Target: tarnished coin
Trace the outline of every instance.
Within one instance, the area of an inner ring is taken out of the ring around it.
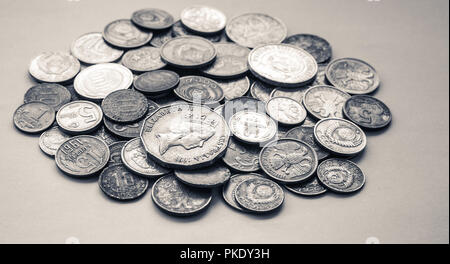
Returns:
[[[152,177],[161,176],[169,173],[170,170],[161,166],[151,159],[147,157],[146,149],[143,146],[140,138],[136,138],[127,142],[124,146],[121,152],[121,158],[124,164],[128,169],[137,174],[144,177]]]
[[[290,44],[301,48],[305,50],[313,56],[318,63],[323,63],[331,59],[332,53],[332,49],[330,44],[324,39],[318,36],[310,34],[297,34],[287,37],[282,43]]]
[[[357,191],[361,189],[365,183],[365,177],[361,169],[354,163],[348,160],[342,159],[333,158],[324,161],[318,166],[317,170],[317,174],[318,178],[322,184],[332,191],[342,193],[348,193]]]
[[[109,146],[110,154],[109,164],[122,164],[121,154],[123,146],[128,142],[124,141],[119,141],[108,145]]]
[[[115,61],[119,59],[123,55],[123,50],[117,49],[112,47],[105,43],[103,38],[102,33],[96,32],[91,32],[93,33],[88,33],[81,36],[72,43],[71,50],[72,55],[74,56],[82,62],[89,64],[107,63]]]
[[[251,51],[248,57],[248,63],[250,71],[259,79],[270,84],[285,87],[294,87],[303,85],[314,80],[318,70],[318,66],[314,58],[309,53],[302,49],[291,45],[283,44],[268,44],[270,45],[259,46]]]
[[[69,139],[69,136],[65,134],[60,130],[59,131],[58,127],[54,127],[42,133],[39,139],[39,145],[41,150],[45,153],[50,156],[54,156],[57,150],[62,143],[68,139]]]
[[[289,138],[274,141],[266,145],[261,151],[259,161],[262,169],[271,177],[278,181],[285,183],[296,183],[304,181],[310,178],[315,173],[318,163],[317,154],[311,146],[302,141]]]
[[[304,87],[286,88],[282,88],[278,87],[272,90],[271,94],[270,95],[271,98],[282,97],[287,97],[293,99],[298,102],[302,104],[304,95],[305,94],[309,87],[307,86],[302,86]]]
[[[267,142],[274,138],[277,132],[277,124],[268,116],[264,114],[251,111],[240,111],[235,114],[230,118],[229,122],[229,126],[233,136],[242,141],[246,143],[254,144]]]
[[[84,101],[80,100],[71,102],[62,106],[56,115],[56,120],[61,130],[69,134],[77,134],[88,133],[94,131],[100,124],[103,117],[103,113],[101,108],[96,104],[89,101]]]
[[[79,177],[85,177],[90,176],[98,172],[104,168],[108,162],[110,157],[110,153],[108,145],[102,140],[96,137],[87,135],[79,135],[71,138],[62,143],[56,152],[55,159],[57,167],[64,172],[72,176]]]
[[[178,74],[172,71],[166,70],[158,70],[144,73],[138,76],[134,81],[134,88],[139,91],[145,94],[152,95],[157,95],[171,90],[178,85],[180,79]]]
[[[152,30],[157,30],[166,29],[172,26],[174,19],[172,15],[165,11],[160,9],[152,8],[142,9],[137,11],[132,14],[131,20],[137,25],[144,28]]]
[[[266,113],[265,107],[265,103],[255,98],[243,96],[244,97],[240,97],[227,101],[224,105],[223,110],[223,114],[222,114],[227,122],[228,123],[231,117],[235,114],[241,111],[250,111],[259,113],[264,114]]]
[[[228,181],[231,175],[230,170],[225,166],[221,164],[215,164],[215,165],[208,167],[200,169],[194,170],[175,170],[174,173],[178,180],[188,185],[199,188],[213,188],[221,185]]]
[[[343,110],[346,117],[359,126],[364,128],[375,129],[381,128],[387,126],[391,122],[392,118],[391,112],[387,106],[381,101],[373,97],[365,95],[355,95],[350,98],[345,102]]]
[[[242,182],[248,179],[261,177],[262,179],[264,176],[259,174],[253,173],[249,173],[247,174],[238,174],[232,175],[229,181],[223,186],[222,193],[224,199],[227,204],[233,208],[238,210],[240,211],[244,211],[247,210],[243,208],[236,202],[235,195],[235,191],[237,186]]]
[[[181,22],[180,20],[176,22],[175,22],[172,27],[172,36],[174,37],[187,36],[199,36],[199,35],[193,32],[189,31],[185,27]],[[212,42],[217,42],[221,41],[222,37],[222,34],[218,33],[219,34],[212,34],[202,35],[201,37],[206,39]]]
[[[114,46],[121,48],[136,48],[144,45],[148,43],[151,39],[153,34],[150,32],[146,32],[142,30],[137,27],[128,19],[120,19],[112,22],[107,25],[104,29],[103,33],[103,37],[105,41]]]
[[[220,43],[218,44],[214,44],[217,54],[216,58],[212,64],[202,70],[203,73],[207,75],[212,77],[223,78],[230,78],[240,76],[248,71],[247,61],[248,55],[251,51],[247,48],[231,43]]]
[[[111,93],[106,96],[101,105],[104,115],[108,118],[116,122],[120,122],[127,123],[137,121],[143,117],[147,113],[148,107],[148,102],[146,97],[142,94],[136,91],[129,89],[122,89]]]
[[[273,211],[274,210],[281,206],[284,201],[284,197],[285,195],[283,189],[276,183],[271,180],[264,178],[258,177],[254,177],[246,180],[242,182],[236,187],[234,195],[236,200],[240,206],[250,211],[260,213]]]
[[[61,106],[71,101],[71,95],[68,89],[61,85],[57,84],[46,83],[42,83],[32,87],[25,93],[24,99],[24,103],[35,102],[41,102],[50,105],[55,111],[59,110]]]
[[[13,117],[13,121],[16,128],[22,131],[28,133],[35,133],[40,132],[45,130],[51,126],[55,120],[55,110],[50,106],[46,104],[39,102],[31,102],[22,105],[18,107],[14,113]]]
[[[121,164],[112,164],[105,168],[100,174],[98,182],[101,190],[107,195],[112,198],[119,200],[130,200],[135,199],[141,196],[145,193],[148,188],[149,183],[147,179],[135,175],[129,171]]]
[[[260,45],[275,43],[280,43],[287,37],[287,28],[283,22],[277,18],[265,14],[255,13],[248,13],[233,18],[228,23],[225,30],[228,37],[233,41],[239,45],[251,48],[254,48]]]
[[[207,34],[216,33],[224,29],[226,25],[226,18],[225,14],[218,10],[214,8],[206,6],[200,6],[196,5],[185,8],[181,13],[181,21],[186,27],[195,32]]]
[[[101,126],[92,133],[90,135],[97,137],[104,141],[107,145],[110,145],[114,143],[119,141],[119,139],[114,135],[109,132],[105,128],[103,125],[99,125]]]
[[[166,30],[160,31],[159,32],[155,32],[150,42],[151,45],[155,47],[159,48],[165,43],[171,39],[173,38],[172,35],[172,30],[170,29]]]
[[[293,99],[286,97],[276,97],[271,99],[267,102],[266,107],[267,112],[273,119],[282,124],[287,125],[294,125],[302,123],[306,117],[307,113],[302,104]]]
[[[207,189],[199,189],[180,183],[172,173],[157,180],[154,184],[152,190],[152,199],[156,205],[168,213],[181,216],[188,216],[199,212],[206,208],[210,204],[212,197],[211,191]]]
[[[30,65],[29,69],[29,73],[36,79],[43,82],[54,83],[58,83],[67,81],[71,79],[77,75],[80,70],[80,62],[73,56],[66,52],[44,52],[33,59]]]
[[[99,64],[88,67],[79,73],[75,79],[74,83],[74,87],[77,93],[83,97],[92,100],[100,100],[106,97],[110,93],[119,90],[129,88],[133,81],[133,74],[129,69],[119,64],[113,63],[107,63],[103,64]]]
[[[250,92],[252,96],[253,97],[262,101],[266,103],[270,100],[272,91],[273,91],[275,87],[269,85],[259,81],[254,81],[250,88]]]
[[[333,117],[343,118],[343,107],[345,102],[350,96],[350,95],[334,87],[325,85],[315,86],[308,89],[305,93],[303,99],[303,103],[307,111],[313,116],[318,119]]]
[[[173,93],[170,93],[164,97],[158,98],[158,105],[161,107],[165,106],[169,106],[177,104],[188,104],[186,101],[182,100],[177,96]]]
[[[209,41],[203,38],[195,36],[184,36],[180,37],[177,37],[166,42],[161,48],[161,57],[166,63],[171,65],[175,67],[186,68],[199,68],[207,65],[213,61],[216,56],[216,51],[214,45]]]
[[[295,184],[291,184],[285,185],[286,189],[297,194],[308,196],[312,196],[319,195],[324,193],[328,190],[320,184],[318,179],[317,177],[313,177],[312,179],[307,181]]]
[[[244,96],[248,91],[250,86],[250,80],[246,76],[241,78],[236,79],[218,80],[215,81],[219,84],[223,91],[225,100],[230,100]]]
[[[259,159],[259,154],[261,150],[258,146],[249,144],[242,143],[236,140],[231,137],[225,154],[222,158],[223,162],[230,167],[235,170],[245,172],[254,172],[260,170]]]
[[[168,167],[183,169],[193,169],[207,166],[212,164],[225,153],[230,135],[230,131],[222,116],[205,106],[188,104],[178,104],[171,106],[160,107],[155,113],[145,119],[141,133],[141,139],[146,150],[152,158]]]
[[[372,92],[379,87],[380,81],[378,74],[372,66],[361,60],[353,58],[343,58],[334,60],[329,64],[326,70],[326,78],[332,85],[350,94],[367,94]]]
[[[162,68],[167,65],[161,59],[160,53],[160,49],[153,47],[146,46],[140,48],[127,51],[123,56],[122,61],[121,61],[124,66],[133,71],[139,72],[143,72],[157,70]]]
[[[199,76],[185,76],[181,77],[178,85],[174,90],[175,94],[182,99],[188,102],[194,103],[198,103],[210,105],[216,104],[224,99],[224,93],[220,85],[216,82],[208,78]]]
[[[289,130],[283,137],[297,139],[306,143],[313,148],[317,155],[318,159],[318,160],[322,160],[328,157],[330,154],[327,150],[323,148],[315,142],[314,135],[314,126],[311,126],[304,125],[296,127],[295,127]]]
[[[367,142],[365,134],[358,126],[351,122],[340,118],[327,118],[319,121],[314,128],[314,135],[317,142],[326,149],[338,155],[355,155],[362,151],[365,147]]]

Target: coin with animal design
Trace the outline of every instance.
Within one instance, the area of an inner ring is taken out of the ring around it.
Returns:
[[[317,170],[317,174],[318,178],[323,185],[330,190],[335,192],[344,193],[349,193],[354,192],[360,190],[364,186],[365,182],[365,176],[362,171],[354,162],[344,159],[331,158],[324,161],[318,166]]]
[[[269,179],[258,177],[245,180],[238,185],[235,190],[234,194],[235,198],[239,205],[248,210],[254,212],[260,213],[269,212],[274,210],[278,208],[283,204],[285,195],[283,190],[278,184],[273,181]]]
[[[375,129],[382,128],[386,126],[391,122],[392,118],[391,112],[389,108],[381,101],[371,96],[365,95],[355,95],[350,98],[345,102],[343,110],[344,114],[347,118],[361,127],[371,129]]]
[[[16,128],[23,132],[30,133],[37,133],[45,130],[50,127],[54,123],[55,119],[55,110],[50,106],[41,102],[32,102],[21,105],[17,108],[14,113],[13,117],[13,121]]]
[[[100,174],[98,182],[101,190],[108,196],[114,199],[121,200],[131,200],[136,199],[144,194],[148,188],[149,184],[148,179],[143,178],[133,174],[124,167],[123,164],[112,164],[105,168]]]
[[[69,134],[77,134],[88,133],[94,131],[100,124],[103,117],[103,113],[101,108],[96,104],[89,101],[80,100],[68,103],[61,107],[56,116],[56,120],[60,128],[65,132]]]
[[[310,87],[305,93],[303,99],[303,103],[308,113],[318,119],[330,118],[332,117],[343,118],[343,107],[345,102],[350,96],[349,94],[334,87],[325,85]]]

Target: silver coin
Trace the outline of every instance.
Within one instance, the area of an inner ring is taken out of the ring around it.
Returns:
[[[312,87],[313,86],[324,85],[328,85],[328,83],[326,79],[326,69],[328,65],[329,64],[318,64],[318,72],[315,79],[314,80],[311,84],[310,86]]]
[[[227,204],[233,208],[238,210],[241,211],[245,211],[247,210],[243,208],[236,202],[235,195],[235,191],[237,186],[244,181],[248,179],[261,177],[261,178],[265,177],[263,175],[254,173],[249,173],[247,174],[238,174],[231,176],[230,180],[228,181],[226,185],[223,186],[222,193],[224,199]]]
[[[62,106],[56,115],[56,120],[60,129],[67,133],[72,134],[77,134],[88,133],[93,131],[99,126],[101,122],[103,117],[103,113],[101,108],[97,104],[87,101],[80,100],[71,102]]]
[[[61,106],[71,101],[71,96],[70,91],[63,86],[58,84],[48,83],[42,83],[32,87],[25,93],[24,98],[24,103],[35,102],[41,102],[50,105],[55,111],[59,110]]]
[[[54,156],[57,150],[62,143],[68,139],[69,139],[69,136],[64,133],[56,127],[54,127],[50,129],[43,132],[39,138],[39,146],[41,150],[45,153],[50,156]]]
[[[317,122],[317,120],[313,118],[308,114],[306,118],[305,119],[305,120],[302,125],[305,126],[310,126],[314,127]]]
[[[248,91],[250,86],[250,80],[246,76],[241,78],[236,79],[218,80],[215,81],[219,84],[223,91],[225,100],[230,100],[244,96]]]
[[[112,45],[116,47],[123,48],[136,48],[144,45],[148,43],[151,39],[153,34],[150,32],[146,32],[142,30],[137,27],[128,19],[120,19],[112,22],[107,25],[104,29],[103,33],[103,37],[105,41]]]
[[[271,99],[267,102],[266,107],[267,112],[273,119],[282,124],[287,125],[292,125],[301,124],[305,120],[307,113],[302,104],[293,99],[286,97],[276,97]]]
[[[140,48],[127,51],[123,56],[121,62],[124,66],[133,71],[140,72],[152,71],[160,69],[167,65],[161,59],[160,52],[159,48],[145,46]]]
[[[259,154],[261,150],[259,147],[254,145],[241,143],[241,142],[236,140],[231,137],[225,154],[222,158],[223,162],[230,167],[235,170],[245,172],[254,172],[260,170],[259,159]]]
[[[332,117],[343,118],[343,107],[345,102],[350,96],[349,94],[334,87],[325,85],[315,86],[308,89],[305,93],[303,99],[303,103],[308,113],[315,117],[315,118],[320,119]]]
[[[195,32],[207,34],[216,33],[224,29],[226,25],[226,17],[224,13],[212,7],[195,5],[185,8],[181,13],[180,17],[182,22],[186,27]]]
[[[217,106],[215,109],[214,107],[214,112],[215,112],[220,115],[224,114],[223,113],[223,109],[224,105],[221,105]]]
[[[304,87],[286,88],[282,88],[278,87],[272,90],[270,94],[270,98],[282,97],[286,97],[291,98],[300,103],[303,103],[303,99],[304,95],[308,89],[310,87],[306,86],[302,86]]]
[[[135,175],[129,171],[121,164],[112,164],[105,168],[101,173],[99,177],[98,183],[100,188],[105,194],[114,199],[121,200],[131,200],[136,199],[144,194],[148,188],[149,183],[147,179]]]
[[[270,100],[272,91],[273,91],[275,87],[272,86],[259,81],[254,81],[250,88],[250,92],[252,96],[253,97],[262,101],[266,103]]]
[[[148,110],[148,100],[143,94],[131,89],[121,89],[113,92],[107,95],[103,100],[101,104],[102,109],[105,117],[116,122],[129,123],[136,122],[144,117]]]
[[[88,64],[109,63],[117,60],[123,55],[123,50],[116,49],[106,44],[103,38],[102,33],[96,32],[91,32],[93,33],[88,33],[81,36],[74,41],[71,46],[71,52],[73,56],[74,56],[82,62]]]
[[[235,198],[239,205],[246,209],[250,211],[259,213],[268,212],[272,211],[278,208],[283,204],[285,195],[283,189],[276,183],[268,179],[264,178],[257,177],[248,179],[242,182],[236,187],[235,192]]]
[[[248,48],[244,47],[231,43],[217,43],[219,44],[214,44],[217,54],[216,58],[212,64],[202,70],[203,73],[207,75],[212,77],[223,78],[230,78],[240,76],[248,71],[247,59],[250,52]]]
[[[168,92],[179,84],[179,75],[175,72],[167,70],[157,70],[155,71],[147,72],[140,75],[135,79],[133,83],[135,89],[147,95],[159,95],[163,93]]]
[[[285,185],[286,189],[294,193],[306,196],[314,196],[319,195],[324,193],[328,190],[320,184],[318,179],[317,177],[313,177],[312,179],[305,182],[303,182],[295,184],[291,184]]]
[[[228,123],[231,117],[235,114],[241,111],[250,111],[259,113],[264,114],[266,113],[265,107],[265,103],[255,98],[251,97],[243,96],[244,97],[239,97],[225,102],[223,109],[223,114],[222,114],[227,122]]]
[[[218,104],[224,97],[224,92],[221,87],[218,83],[208,78],[200,76],[185,76],[180,78],[178,85],[174,90],[174,92],[177,96],[186,101],[192,103],[198,103],[210,105]]]
[[[108,163],[111,164],[122,164],[121,154],[123,146],[128,142],[124,141],[119,141],[117,142],[113,142],[112,144],[108,144],[110,152],[110,158]]]
[[[174,19],[172,15],[165,11],[160,9],[152,8],[148,8],[146,9],[142,9],[137,11],[133,13],[131,18],[132,22],[136,24],[141,27],[152,30],[157,30],[166,29],[172,26]]]
[[[318,36],[309,34],[297,34],[288,37],[282,42],[284,43],[294,45],[301,48],[305,50],[313,56],[318,63],[323,63],[331,59],[332,53],[332,49],[330,44],[324,39]]]
[[[214,45],[209,41],[203,38],[195,36],[184,36],[180,37],[177,37],[166,42],[161,48],[161,56],[163,61],[170,65],[175,67],[186,68],[199,68],[207,65],[213,62],[216,56],[216,51]]]
[[[17,108],[14,113],[13,117],[13,121],[16,128],[23,132],[28,133],[35,133],[43,131],[50,127],[54,123],[55,119],[55,110],[50,106],[46,104],[39,102],[31,102],[22,105]]]
[[[230,119],[228,123],[231,131],[234,137],[246,143],[255,144],[262,144],[267,142],[274,138],[277,132],[277,124],[271,118],[264,114],[251,111],[240,111],[233,115]]]
[[[162,31],[158,32],[155,32],[150,42],[151,45],[155,47],[159,48],[168,41],[173,38],[172,35],[172,30],[170,29]]]
[[[189,36],[199,36],[208,40],[212,42],[220,42],[222,39],[223,34],[219,33],[215,34],[205,34],[201,35],[187,29],[181,22],[181,20],[175,22],[172,27],[172,37]]]
[[[344,193],[348,193],[357,191],[361,189],[365,183],[365,177],[361,169],[354,163],[348,160],[342,159],[333,158],[324,161],[318,166],[317,171],[318,178],[322,184],[326,186],[330,190],[335,192]]]
[[[345,103],[343,108],[344,114],[347,118],[359,126],[365,128],[371,129],[375,129],[382,128],[388,125],[392,121],[392,116],[389,108],[381,101],[373,97],[366,95],[355,95],[348,99]]]
[[[217,163],[212,166],[195,170],[175,170],[174,173],[178,180],[188,185],[199,188],[213,188],[221,185],[228,181],[231,175],[230,170],[225,166],[219,163],[218,165]]]
[[[297,139],[306,143],[314,149],[317,155],[318,159],[318,160],[322,160],[328,157],[330,154],[327,150],[323,148],[315,142],[314,135],[314,126],[311,126],[303,125],[301,126],[295,127],[289,130],[284,136],[286,138],[290,138]]]
[[[80,70],[80,62],[73,56],[66,52],[44,52],[36,57],[32,60],[29,69],[29,73],[36,79],[43,82],[54,83],[58,83],[67,81],[73,78],[77,75]]]

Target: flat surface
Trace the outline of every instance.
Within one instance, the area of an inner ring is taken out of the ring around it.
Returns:
[[[227,206],[217,192],[207,213],[187,219],[174,218],[163,213],[154,205],[149,191],[139,201],[124,203],[112,201],[103,194],[95,181],[79,181],[65,176],[58,171],[52,158],[45,156],[38,147],[38,137],[24,135],[13,128],[12,113],[22,102],[25,91],[33,84],[27,73],[29,61],[42,51],[68,50],[72,41],[84,33],[102,30],[107,23],[115,19],[130,17],[133,11],[146,7],[157,7],[168,11],[178,18],[187,1],[164,0],[159,3],[146,1],[77,0],[27,1],[0,0],[1,45],[1,87],[0,113],[2,147],[0,169],[0,243],[64,243],[68,237],[75,237],[82,243],[362,243],[369,237],[375,237],[382,243],[449,243],[449,100],[448,1],[403,0],[297,1],[207,1],[209,5],[219,8],[230,18],[245,12],[265,12],[284,20],[290,33],[314,33],[327,39],[333,47],[333,57],[355,57],[365,60],[375,67],[380,75],[382,84],[375,96],[385,102],[392,110],[394,123],[385,131],[368,133],[368,144],[365,153],[355,159],[366,175],[367,183],[362,192],[352,196],[325,195],[319,198],[303,198],[287,192],[284,208],[276,214],[260,217],[239,213]]]

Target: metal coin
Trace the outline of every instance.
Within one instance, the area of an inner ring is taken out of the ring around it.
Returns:
[[[315,142],[314,135],[314,126],[309,126],[303,125],[301,126],[295,127],[291,129],[286,133],[284,137],[289,138],[297,139],[306,143],[313,148],[317,155],[318,159],[318,160],[322,160],[326,158],[331,154]]]
[[[230,100],[244,96],[248,91],[250,86],[250,81],[247,77],[244,77],[236,79],[221,80],[217,80],[215,81],[219,84],[223,91],[225,100]]]
[[[305,93],[303,99],[303,103],[307,111],[313,116],[318,119],[320,119],[332,117],[343,118],[343,108],[345,101],[351,96],[345,92],[334,87],[325,85],[320,86],[315,86],[308,89]]]
[[[318,72],[315,79],[314,80],[311,84],[310,86],[312,87],[313,86],[324,85],[328,85],[328,83],[326,79],[326,69],[328,64],[318,64]]]
[[[153,47],[146,46],[140,48],[127,51],[122,58],[121,64],[133,71],[139,72],[143,72],[157,70],[162,68],[166,66],[166,65],[161,59],[160,53],[160,49]]]
[[[147,113],[148,107],[148,102],[146,97],[142,94],[136,91],[129,89],[122,89],[108,94],[102,102],[101,106],[105,117],[110,119],[116,122],[121,122],[126,123],[138,121],[140,119]]]
[[[114,135],[109,132],[105,128],[105,126],[101,125],[99,125],[101,126],[92,133],[90,135],[97,137],[103,140],[108,145],[110,145],[114,143],[119,141],[119,139]]]
[[[251,51],[247,48],[231,43],[221,43],[219,44],[214,44],[217,54],[216,58],[212,64],[202,70],[203,73],[207,75],[212,77],[223,78],[229,78],[236,77],[240,76],[248,71],[247,61],[248,55]]]
[[[317,177],[313,177],[312,179],[305,182],[294,184],[285,185],[286,189],[294,193],[307,196],[312,196],[319,195],[324,193],[328,190],[320,184],[318,179]]]
[[[39,102],[32,102],[21,105],[14,111],[13,120],[15,127],[23,132],[30,133],[35,133],[43,131],[50,127],[53,123],[55,119],[55,110],[50,106],[46,104]]]
[[[69,134],[77,134],[88,133],[94,131],[100,124],[103,117],[103,113],[101,108],[96,104],[89,101],[84,101],[80,100],[71,102],[62,106],[56,115],[56,120],[60,128],[65,132]]]
[[[108,196],[114,199],[121,200],[132,200],[137,198],[141,196],[145,193],[148,188],[149,183],[147,179],[135,175],[129,171],[121,164],[113,164],[105,168],[100,175],[98,182],[101,190]]]
[[[293,99],[286,97],[276,97],[271,99],[267,102],[266,107],[267,112],[273,119],[282,124],[287,125],[294,125],[302,123],[305,120],[307,113],[302,104]]]
[[[305,120],[302,125],[305,126],[310,126],[314,127],[317,121],[308,114],[306,118],[305,119]]]
[[[108,145],[102,140],[96,137],[87,135],[80,135],[69,139],[62,143],[56,152],[55,157],[56,164],[58,168],[69,175],[77,177],[85,177],[90,176],[98,172],[104,168],[108,162],[110,157],[110,153]]]
[[[35,102],[41,102],[50,105],[55,111],[59,110],[61,106],[71,101],[71,95],[68,89],[61,85],[48,83],[43,83],[32,87],[25,93],[24,99],[24,103]]]
[[[134,88],[139,91],[145,94],[152,95],[157,95],[171,90],[178,85],[180,79],[178,74],[172,71],[166,70],[158,70],[144,73],[138,76],[134,81]]]
[[[193,32],[188,31],[185,27],[181,22],[180,20],[176,22],[175,22],[172,27],[172,35],[173,37],[188,36],[199,36]],[[212,42],[217,42],[221,41],[222,37],[222,34],[213,34],[211,35],[210,34],[206,35],[200,36]]]
[[[224,114],[223,113],[223,109],[224,105],[221,105],[217,106],[215,109],[214,107],[214,112],[215,112],[220,115]]]
[[[88,64],[109,63],[118,60],[122,56],[123,52],[122,50],[116,49],[106,44],[103,38],[102,33],[96,32],[91,32],[93,33],[88,33],[81,36],[72,43],[71,50],[72,55],[74,56],[82,62]]]
[[[72,84],[65,86],[70,93],[71,95],[71,101],[73,101],[80,100],[80,99],[74,88],[73,82]]]
[[[357,191],[361,189],[365,183],[365,177],[361,169],[354,163],[348,160],[342,159],[333,158],[324,161],[318,166],[317,171],[318,178],[322,184],[332,191],[342,193],[348,193]]]
[[[282,88],[278,87],[272,90],[271,95],[270,93],[270,98],[283,97],[287,97],[293,99],[298,102],[302,104],[304,95],[305,94],[309,87],[307,86],[302,86],[304,87],[288,88]]]
[[[228,23],[225,30],[228,37],[233,41],[239,45],[251,48],[254,48],[261,45],[272,43],[280,43],[287,37],[287,28],[283,22],[277,18],[265,14],[255,13],[248,13],[233,18]]]
[[[69,139],[69,136],[65,134],[58,129],[58,127],[54,127],[42,133],[39,139],[39,145],[41,150],[45,153],[50,156],[54,156],[57,150],[62,143],[68,139]]]
[[[387,126],[391,122],[392,118],[391,112],[387,106],[381,101],[373,97],[365,95],[355,95],[348,99],[345,103],[343,108],[344,114],[347,118],[361,127],[371,129],[376,129],[381,128]]]
[[[274,138],[277,132],[277,124],[268,116],[264,114],[259,113],[250,111],[240,111],[235,114],[230,118],[229,122],[229,126],[233,136],[242,141],[246,143],[253,144],[262,144],[269,141]]]
[[[336,59],[329,64],[326,70],[326,78],[332,85],[350,94],[367,94],[372,92],[379,87],[380,81],[378,74],[372,66],[362,60],[351,58],[343,58],[341,59]]]
[[[175,170],[174,173],[178,180],[188,185],[199,188],[213,188],[221,185],[228,181],[231,175],[230,170],[222,164],[215,164],[215,165],[205,168],[194,170],[185,171],[179,170]]]
[[[272,91],[273,91],[275,87],[269,85],[259,81],[254,81],[250,88],[250,92],[252,96],[253,97],[262,101],[266,103],[270,100]]]
[[[165,106],[169,106],[177,104],[188,104],[186,101],[182,100],[177,96],[173,93],[168,93],[170,94],[164,97],[158,98],[158,105],[161,107]]]
[[[211,191],[207,189],[199,189],[188,186],[179,182],[174,175],[170,174],[159,179],[154,183],[152,190],[152,199],[156,205],[168,213],[180,216],[186,216],[198,213],[206,208],[210,204],[212,197]]]
[[[58,83],[67,81],[71,79],[77,75],[80,70],[80,62],[73,56],[66,52],[44,52],[33,59],[30,65],[29,69],[29,73],[36,79],[43,82],[54,83]]]
[[[171,39],[173,38],[172,35],[172,30],[170,29],[166,30],[164,30],[159,32],[155,32],[150,42],[151,45],[155,47],[159,48],[165,43]]]
[[[231,117],[235,114],[241,111],[250,111],[259,113],[264,114],[266,113],[265,107],[265,103],[257,99],[250,97],[243,96],[243,97],[236,98],[228,101],[224,104],[223,110],[223,114],[222,114],[227,122],[228,123]]]
[[[222,193],[224,199],[227,204],[233,208],[238,210],[241,211],[245,211],[247,210],[243,208],[236,202],[235,195],[235,191],[237,186],[242,182],[248,179],[260,177],[263,178],[264,176],[259,174],[253,173],[249,173],[247,174],[238,174],[231,176],[230,180],[223,186]]]
[[[235,194],[235,198],[239,205],[248,210],[254,212],[262,213],[265,212],[269,212],[274,210],[281,206],[284,201],[284,197],[285,195],[283,189],[276,183],[268,179],[262,178],[257,177],[248,179],[242,182],[236,187]]]
[[[152,8],[142,9],[137,11],[132,14],[131,20],[137,25],[144,28],[152,30],[157,30],[166,29],[172,26],[174,19],[172,15],[165,11],[160,9]]]
[[[355,155],[362,151],[365,147],[367,142],[365,134],[358,126],[351,122],[343,119],[335,118],[327,118],[319,121],[314,128],[314,135],[317,142],[326,149],[338,155]]]
[[[209,41],[203,38],[194,36],[182,36],[170,40],[165,43],[161,48],[161,56],[163,60],[167,63],[175,67],[186,68],[199,68],[207,65],[215,59],[216,55],[216,51],[214,45]]]
[[[119,141],[111,144],[109,144],[110,156],[109,164],[122,164],[121,154],[123,146],[128,142],[124,141]]]
[[[121,48],[136,48],[144,45],[148,43],[151,39],[153,34],[150,32],[146,32],[142,30],[137,27],[128,19],[120,19],[112,22],[107,25],[104,29],[103,33],[103,37],[105,41],[114,46]]]
[[[186,27],[195,32],[207,34],[216,33],[224,29],[226,25],[226,18],[225,14],[218,10],[214,8],[206,6],[200,6],[196,5],[185,8],[181,13],[181,21]]]
[[[318,63],[322,63],[327,61],[331,59],[332,53],[332,49],[330,44],[324,39],[318,36],[309,34],[298,34],[287,37],[282,43],[290,44],[301,48],[305,50],[313,56]]]
[[[199,76],[185,76],[181,77],[178,85],[174,90],[175,94],[182,99],[188,102],[194,103],[198,103],[210,105],[217,104],[224,99],[224,92],[221,87],[218,83],[208,78]]]
[[[230,167],[235,170],[245,172],[254,172],[260,170],[259,159],[259,154],[261,150],[258,146],[253,145],[249,144],[245,144],[232,138],[231,137],[225,154],[222,158],[223,162]]]

